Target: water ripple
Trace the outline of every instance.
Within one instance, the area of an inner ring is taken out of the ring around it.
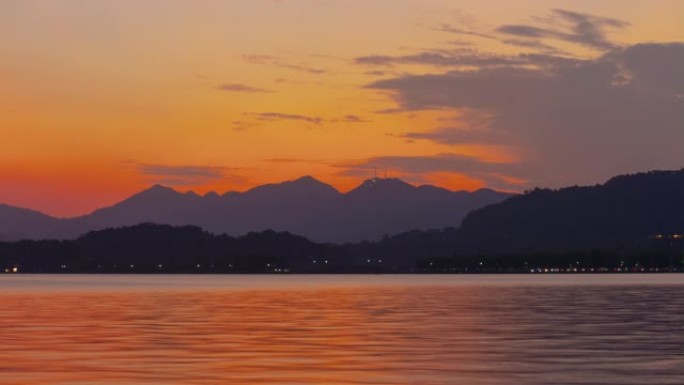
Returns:
[[[224,384],[473,384],[684,384],[684,285],[519,285],[504,281],[497,285],[428,283],[431,277],[424,277],[426,285],[354,285],[350,286],[302,285],[268,286],[261,290],[212,287],[195,290],[185,285],[181,291],[148,287],[144,290],[87,290],[88,284],[77,290],[54,292],[44,289],[0,294],[3,308],[0,314],[0,385]]]

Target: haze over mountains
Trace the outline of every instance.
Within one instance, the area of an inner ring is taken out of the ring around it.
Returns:
[[[341,193],[334,188],[307,175],[297,180],[259,186],[243,193],[229,192],[222,195],[211,193],[201,196],[192,192],[180,193],[170,188],[156,185],[121,202],[80,217],[63,219],[52,217],[32,210],[0,205],[0,240],[9,241],[24,239],[71,239],[90,231],[111,227],[128,226],[146,222],[175,225],[197,225],[210,232],[236,235],[265,230],[288,231],[318,242],[353,242],[363,240],[376,240],[384,236],[411,230],[457,226],[469,211],[502,201],[512,195],[483,188],[475,192],[459,191],[455,192],[429,185],[413,186],[398,179],[386,178],[369,179],[348,193]]]

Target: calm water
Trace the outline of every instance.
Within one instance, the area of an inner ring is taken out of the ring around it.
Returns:
[[[0,276],[0,385],[218,384],[587,384],[684,384],[684,275],[500,276]]]

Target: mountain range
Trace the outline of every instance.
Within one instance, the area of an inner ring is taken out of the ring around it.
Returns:
[[[473,211],[463,220],[461,226],[429,230],[412,230],[375,241],[340,244],[315,242],[296,234],[272,231],[251,232],[242,236],[216,235],[195,226],[174,226],[149,223],[92,231],[73,240],[60,241],[52,240],[0,242],[0,270],[30,272],[169,273],[316,272],[525,272],[552,268],[603,271],[684,271],[684,170],[674,171],[658,171],[614,177],[602,185],[564,188],[556,190],[535,189]],[[158,187],[133,198],[116,213],[127,213],[148,208],[145,201],[151,196],[156,203],[160,194],[175,199],[205,199],[192,194],[182,194]],[[400,185],[406,195],[415,188],[404,186],[395,181],[371,181],[356,193],[370,199],[366,188],[401,202],[407,201],[397,191]],[[260,200],[276,191],[287,190],[299,200],[302,186],[312,180],[259,188],[249,199]],[[351,194],[352,203],[371,203]],[[107,210],[97,214],[116,219]],[[326,194],[335,192],[321,187],[320,192]],[[382,192],[386,187],[392,194]]]
[[[180,226],[195,225],[213,233],[239,235],[254,231],[272,230],[292,232],[318,242],[354,242],[362,240],[377,240],[384,236],[411,230],[457,226],[470,211],[504,200],[512,195],[487,189],[481,189],[473,192],[448,190],[430,185],[415,186],[395,178],[372,178],[345,194],[309,175],[298,179],[281,183],[261,185],[245,192],[228,192],[221,195],[211,192],[201,196],[193,192],[181,193],[167,187],[156,185],[112,206],[99,209],[87,215],[71,218],[55,218],[36,211],[0,204],[0,241],[11,241],[26,239],[73,239],[89,231],[113,227],[128,226],[148,222]]]

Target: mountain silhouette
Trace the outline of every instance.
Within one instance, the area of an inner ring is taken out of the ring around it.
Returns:
[[[341,205],[344,209],[338,213],[342,231],[346,234],[341,239],[364,239],[364,234],[376,234],[371,239],[415,229],[424,229],[441,228],[459,225],[462,218],[471,210],[501,201],[510,195],[499,193],[491,194],[489,190],[479,190],[471,193],[463,191],[455,192],[432,186],[414,186],[397,179],[383,179],[375,178],[366,181],[343,196]]]
[[[287,232],[269,230],[234,236],[209,232],[198,226],[176,226],[146,223],[94,231],[69,241],[48,240],[0,243],[0,269],[18,267],[24,272],[202,272],[225,273],[255,272],[365,272],[523,272],[543,268],[595,268],[599,271],[654,271],[640,269],[662,269],[681,272],[684,258],[684,170],[651,172],[616,177],[601,185],[581,187],[576,186],[555,190],[537,189],[473,211],[463,221],[461,226],[430,230],[411,230],[371,242],[363,241],[338,244],[318,242]],[[413,202],[429,206],[421,200],[428,196],[440,205],[466,198],[497,195],[487,190],[476,193],[455,193],[432,187],[416,187],[397,180],[370,180],[345,195],[311,179],[304,179],[261,187],[242,193],[196,195],[156,186],[113,206],[94,213],[87,219],[128,220],[125,216],[136,210],[173,219],[174,210],[219,210],[216,219],[237,207],[247,211],[261,209],[252,216],[262,222],[268,218],[282,225],[294,223],[276,217],[284,213],[301,212],[303,207],[330,209],[329,202],[338,205],[340,216],[321,216],[314,210],[300,216],[311,226],[323,223],[332,229],[350,219],[375,218],[378,228],[388,229],[383,212],[414,226],[420,221],[410,221],[409,217],[431,212],[411,206],[401,214],[392,211],[395,206]],[[39,221],[51,231],[53,223],[37,212],[0,206],[1,212]],[[162,203],[173,206],[163,211]],[[317,204],[292,207],[312,202]],[[134,220],[142,218],[139,211]],[[234,225],[240,221],[225,221]]]
[[[495,204],[475,210],[467,215],[457,233],[461,250],[465,251],[490,253],[551,251],[575,248],[614,248],[619,247],[632,248],[647,241],[657,234],[682,234],[684,230],[684,169],[676,171],[655,171],[614,177],[602,185],[566,187],[558,190],[536,189]]]
[[[33,210],[0,204],[0,241],[10,241],[24,239],[40,239],[71,238],[88,231],[90,228],[86,219],[63,219],[55,218]]]
[[[155,185],[112,206],[99,209],[85,216],[66,219],[58,219],[32,211],[19,209],[11,210],[9,205],[0,214],[0,232],[5,240],[32,239],[65,239],[74,238],[89,231],[111,227],[130,226],[147,222],[177,226],[194,225],[216,234],[242,235],[249,232],[271,230],[288,232],[300,235],[317,242],[353,242],[361,240],[377,240],[384,236],[411,230],[458,226],[467,213],[474,209],[502,201],[512,195],[485,189],[472,192],[461,191],[455,192],[429,185],[416,187],[398,179],[372,178],[346,193],[341,193],[333,187],[310,176],[305,176],[295,180],[258,186],[245,192],[209,193],[201,196],[192,192],[182,193],[161,185]]]
[[[348,253],[362,260],[381,257],[399,267],[408,268],[415,265],[416,260],[446,259],[446,267],[478,269],[484,259],[500,266],[513,266],[517,269],[524,268],[525,261],[540,263],[553,259],[565,268],[579,259],[600,264],[610,260],[611,264],[629,260],[652,265],[682,264],[684,260],[684,169],[676,171],[655,171],[614,177],[602,185],[569,187],[556,190],[538,188],[470,212],[464,219],[460,227],[450,227],[438,230],[416,230],[398,234],[374,243],[348,245]]]

